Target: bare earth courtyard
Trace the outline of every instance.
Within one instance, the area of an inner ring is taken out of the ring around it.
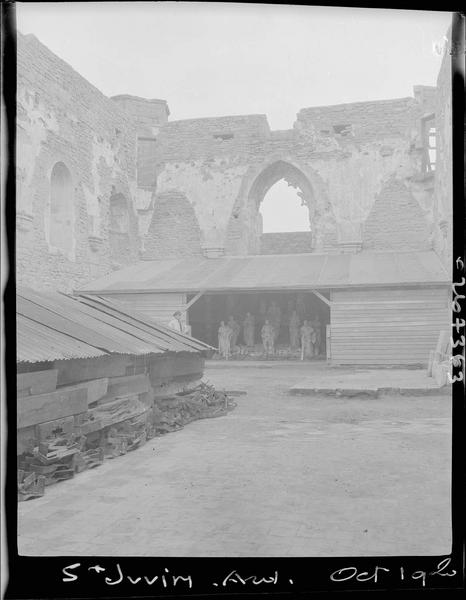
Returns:
[[[57,485],[48,487],[43,498],[19,504],[19,553],[26,555],[245,556],[320,556],[449,554],[451,539],[450,509],[451,401],[448,396],[405,397],[391,396],[376,399],[291,396],[288,389],[309,374],[309,364],[274,365],[269,363],[263,366],[217,366],[206,370],[205,379],[226,390],[244,390],[248,394],[236,397],[237,407],[228,416],[191,423],[182,430],[150,441],[142,448]]]

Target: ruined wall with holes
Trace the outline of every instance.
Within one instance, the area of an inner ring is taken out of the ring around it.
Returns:
[[[416,85],[410,98],[301,109],[291,130],[271,131],[265,114],[168,121],[169,111],[166,101],[125,95],[107,98],[31,35],[18,37],[17,198],[17,282],[39,288],[69,290],[137,260],[203,254],[208,256],[253,254],[264,252],[353,252],[362,249],[425,249],[434,247],[446,265],[451,259],[451,96],[449,55],[446,51],[436,88]],[[263,236],[259,206],[267,190],[282,178],[295,187],[309,211],[310,235],[294,243],[289,236]],[[60,215],[72,230],[72,241],[65,249],[54,247],[50,234],[52,169],[59,162],[68,168],[72,185],[69,210]],[[424,170],[425,151],[421,125],[422,116],[434,112],[437,135],[437,163],[435,172]],[[126,199],[127,213],[123,210],[114,197]]]
[[[452,138],[451,67],[450,40],[445,45],[443,58],[437,81],[437,92],[435,108],[436,122],[436,153],[437,157],[435,169],[433,204],[432,208],[434,225],[432,234],[434,248],[447,269],[451,274],[452,260],[453,187],[452,174],[453,157],[452,152]],[[446,37],[451,40],[451,28]]]
[[[301,197],[308,207],[312,234],[312,252],[337,252],[357,249],[363,245],[364,226],[379,195],[388,181],[395,179],[408,188],[414,203],[420,203],[418,213],[429,222],[427,228],[431,227],[432,217],[429,213],[432,191],[422,178],[422,141],[420,135],[420,118],[435,103],[435,88],[417,86],[413,97],[391,100],[301,109],[291,130],[271,131],[265,115],[253,115],[197,119],[169,122],[159,130],[156,154],[157,164],[157,194],[173,188],[183,193],[192,206],[200,228],[202,249],[208,253],[246,254],[260,252],[261,226],[257,211],[264,194],[277,181],[282,178],[301,191]],[[376,249],[381,236],[375,234],[374,229],[385,227],[372,216],[369,246]],[[411,243],[408,236],[398,239],[398,249],[408,249]],[[408,218],[406,226],[417,230],[417,224]]]
[[[135,128],[135,134],[137,138],[137,183],[140,190],[151,192],[155,189],[156,183],[155,156],[155,150],[157,142],[157,138],[160,128],[167,123],[168,117],[170,113],[167,102],[160,99],[145,99],[140,97],[128,95],[118,95],[111,98],[116,104],[132,118]]]
[[[32,35],[24,36],[18,32],[17,53],[18,58],[17,123],[17,241],[16,255],[18,283],[41,289],[73,290],[83,283],[103,275],[114,268],[137,261],[139,241],[136,201],[138,194],[136,186],[136,142],[134,122],[119,107],[90,84],[67,64],[51,52]],[[66,248],[55,247],[50,235],[51,209],[50,202],[52,169],[56,163],[63,163],[71,176],[69,207],[65,215],[73,240]],[[127,231],[114,236],[110,222],[110,196],[115,193],[122,194],[128,202]]]

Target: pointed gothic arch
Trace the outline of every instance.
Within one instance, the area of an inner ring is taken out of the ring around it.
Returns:
[[[297,189],[302,202],[309,210],[309,225],[312,230],[312,249],[323,246],[325,237],[336,228],[333,212],[325,191],[325,185],[317,173],[308,168],[301,165],[296,160],[280,156],[271,158],[260,165],[252,166],[244,177],[241,188],[231,214],[226,236],[226,254],[240,254],[259,253],[262,230],[261,216],[259,210],[261,203],[269,189],[279,181],[283,179],[291,186]]]
[[[313,195],[312,186],[309,180],[304,173],[290,162],[282,160],[277,160],[266,167],[258,174],[250,188],[249,195],[250,200],[255,203],[258,209],[268,191],[279,181],[283,179],[293,188],[299,189],[298,195],[304,204],[309,208],[312,203]]]

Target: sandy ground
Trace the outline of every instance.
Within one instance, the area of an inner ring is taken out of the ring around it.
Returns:
[[[47,488],[43,498],[19,504],[19,552],[28,555],[243,556],[327,556],[425,554],[449,554],[451,533],[450,516],[451,400],[445,396],[414,397],[392,396],[374,399],[290,396],[289,388],[309,374],[309,365],[293,363],[264,368],[256,365],[207,367],[205,378],[220,388],[248,391],[246,395],[236,397],[237,407],[229,416],[193,422],[180,431],[152,440],[137,450],[69,480]]]

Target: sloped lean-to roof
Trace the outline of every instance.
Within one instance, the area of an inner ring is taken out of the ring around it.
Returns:
[[[26,288],[18,288],[17,293],[17,362],[34,362],[58,360],[63,359],[96,357],[114,353],[135,355],[160,354],[171,352],[201,352],[211,349],[207,344],[163,326],[134,311],[123,309],[108,300],[95,297],[73,297],[53,292],[39,292]]]
[[[353,254],[314,254],[235,256],[212,259],[196,257],[192,258],[146,261],[142,261],[133,266],[112,273],[83,287],[80,293],[97,294],[148,292],[176,292],[262,290],[293,289],[311,289],[384,286],[435,285],[449,283],[449,276],[434,251],[410,252],[364,252]]]

